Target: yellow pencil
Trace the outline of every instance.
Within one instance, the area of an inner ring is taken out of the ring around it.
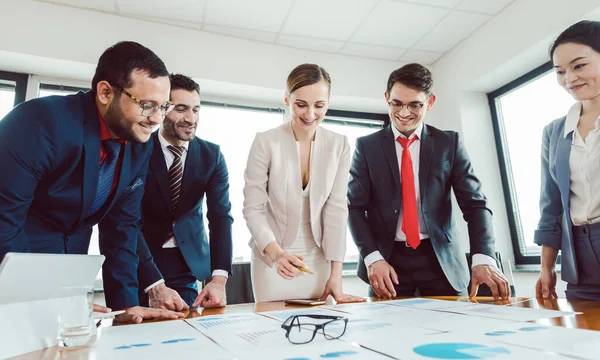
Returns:
[[[313,272],[306,268],[300,266],[294,265],[296,268],[305,273],[309,274],[313,274]]]

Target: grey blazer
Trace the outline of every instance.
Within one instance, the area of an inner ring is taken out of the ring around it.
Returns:
[[[475,175],[466,151],[456,132],[450,131],[442,131],[432,126],[424,125],[421,139],[419,181],[421,199],[421,216],[424,221],[438,260],[447,279],[455,290],[460,291],[465,290],[471,278],[465,255],[460,246],[458,229],[452,219],[451,189],[453,189],[464,218],[468,224],[471,254],[479,253],[495,257],[492,224],[492,213],[482,192],[480,183]],[[368,275],[363,258],[378,249],[384,258],[389,261],[393,247],[399,214],[402,204],[402,195],[399,170],[394,137],[390,126],[375,133],[358,139],[350,170],[350,180],[348,189],[349,221],[350,230],[359,250],[358,276],[368,283]]]
[[[552,122],[544,128],[542,145],[541,158],[542,163],[541,173],[540,208],[541,217],[534,238],[534,243],[541,245],[546,245],[561,250],[561,264],[562,280],[576,285],[578,281],[577,266],[575,258],[569,203],[570,185],[570,168],[569,163],[573,134],[572,130],[565,136],[565,130],[566,116]]]

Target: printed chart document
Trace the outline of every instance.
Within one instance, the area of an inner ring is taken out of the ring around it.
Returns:
[[[185,320],[193,327],[210,339],[226,348],[233,354],[239,357],[249,350],[260,348],[264,349],[268,348],[287,347],[292,345],[285,336],[286,332],[281,326],[279,321],[256,314],[225,314],[227,315],[210,316]]]
[[[298,309],[298,308],[287,310],[274,311],[262,312],[260,314],[267,317],[280,321],[280,324],[284,322],[288,317],[295,315],[307,315],[311,314],[318,315],[325,315],[342,316],[346,314],[336,311],[335,311],[325,307],[319,307],[317,308],[308,308],[304,309],[302,308]]]
[[[405,308],[405,310],[397,313],[390,313],[383,315],[371,316],[372,319],[380,318],[384,319],[388,322],[402,326],[407,326],[415,328],[420,328],[442,332],[455,330],[468,329],[474,327],[484,327],[488,328],[509,322],[505,320],[468,316],[461,314],[447,312],[417,309],[409,308]]]
[[[473,316],[508,320],[515,321],[530,321],[558,317],[575,315],[578,313],[553,310],[526,308],[511,306],[481,306],[479,307],[469,307],[452,309],[452,311],[466,315]]]
[[[426,310],[439,310],[461,308],[465,308],[481,306],[485,307],[493,305],[486,305],[464,301],[457,301],[443,300],[423,298],[411,298],[407,299],[394,300],[386,301],[385,304],[399,306],[409,307]]]
[[[585,359],[599,359],[598,353],[600,348],[600,332],[596,331],[576,329],[572,329],[555,326],[548,326],[531,323],[514,323],[508,326],[496,327],[493,331],[489,331],[477,335],[492,338],[497,342],[565,355]],[[470,336],[466,333],[461,336]]]
[[[341,304],[326,306],[322,308],[325,309],[343,312],[349,314],[368,316],[369,315],[379,315],[393,313],[399,313],[405,311],[410,311],[409,308],[402,307],[389,305],[383,302],[374,302],[372,303],[359,303]]]
[[[133,359],[171,359],[174,355],[178,358],[197,358],[200,353],[206,359],[233,359],[232,355],[221,347],[210,340],[190,326],[183,320],[168,321],[152,323],[109,327],[101,329],[99,338],[97,342],[97,359],[122,359],[126,360]]]
[[[252,351],[248,351],[239,357],[240,360],[313,360],[334,359],[363,360],[361,359],[378,360],[391,360],[388,357],[360,347],[337,340],[326,340],[322,337],[316,338],[310,343],[301,345],[291,345],[286,348],[278,348],[266,350],[264,349],[257,349]]]
[[[460,334],[446,333],[421,336],[407,336],[397,339],[395,343],[381,342],[378,348],[379,351],[396,358],[405,360],[438,359],[492,359],[497,360],[530,359],[567,359],[565,357],[536,350],[500,343],[488,338],[482,337],[467,337]]]
[[[389,345],[394,346],[398,346],[398,340],[408,336],[413,336],[418,335],[420,336],[438,333],[438,331],[412,326],[406,325],[392,319],[385,315],[381,315],[376,317],[366,317],[350,315],[345,334],[340,340],[352,343],[357,343],[370,349],[374,349],[378,351],[385,348]],[[335,332],[337,329],[330,329]]]

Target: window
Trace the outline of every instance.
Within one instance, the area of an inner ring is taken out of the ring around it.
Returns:
[[[233,235],[233,262],[249,261],[251,251],[248,242],[251,237],[242,214],[243,202],[244,173],[246,166],[248,152],[257,132],[261,132],[277,127],[285,121],[283,109],[255,108],[206,102],[202,102],[200,117],[196,135],[201,138],[219,145],[227,163],[229,173],[230,197],[234,221],[232,229]],[[352,156],[357,138],[371,133],[382,128],[383,122],[378,114],[369,114],[330,110],[322,126],[336,132],[347,135]],[[51,84],[40,81],[37,93],[38,97],[54,95],[69,95],[86,89],[78,87],[62,85],[58,81]],[[347,236],[347,243],[346,262],[357,262],[358,252],[349,232]],[[97,226],[94,226],[89,249],[89,254],[99,254]],[[208,222],[206,218],[206,203],[205,206],[205,224],[208,232]]]
[[[506,200],[515,256],[517,264],[530,264],[539,263],[540,248],[533,241],[534,231],[540,216],[539,207],[540,179],[541,164],[540,156],[543,128],[552,121],[566,115],[575,100],[563,89],[558,85],[551,64],[548,63],[488,95],[492,112]]]
[[[90,89],[69,86],[50,84],[43,83],[39,83],[39,85],[37,93],[38,97],[54,96],[55,95],[60,96],[64,96],[74,94],[80,91],[86,91]],[[94,225],[93,229],[88,250],[88,254],[99,255],[100,253],[99,248],[98,231],[98,227]],[[101,279],[101,271],[99,276]]]
[[[234,221],[232,229],[233,241],[233,258],[235,262],[250,260],[250,250],[248,243],[251,237],[242,214],[243,202],[244,173],[246,166],[248,152],[257,133],[276,127],[283,123],[283,112],[279,110],[252,110],[245,108],[206,105],[202,105],[196,135],[201,138],[219,145],[226,161],[229,173],[229,193],[232,206],[232,214]],[[205,217],[206,229],[208,229],[208,224]]]
[[[4,118],[13,108],[15,106],[25,100],[25,95],[27,84],[27,80],[28,76],[24,74],[13,73],[0,71],[0,120]]]
[[[376,131],[380,130],[383,125],[381,121],[374,120],[372,121],[348,121],[349,119],[341,119],[335,120],[326,118],[321,126],[335,132],[346,135],[348,139],[350,150],[350,162],[354,153],[357,138],[368,135]],[[345,263],[353,263],[358,261],[358,250],[354,242],[349,229],[348,228],[346,236],[346,248]]]
[[[0,80],[0,119],[4,118],[12,109],[14,107],[15,97],[15,89],[16,85],[14,82],[4,81]]]
[[[38,97],[43,97],[47,96],[58,95],[62,96],[75,94],[80,91],[87,91],[90,89],[74,87],[58,85],[44,84],[40,84],[39,90]]]
[[[201,138],[219,145],[227,163],[229,172],[230,200],[232,204],[233,228],[233,254],[234,262],[249,261],[251,251],[247,243],[251,237],[242,214],[243,200],[244,174],[248,153],[257,132],[265,131],[281,125],[285,120],[282,109],[255,109],[206,103],[203,103],[196,135]],[[384,123],[380,120],[364,120],[348,117],[357,114],[339,111],[329,111],[336,116],[328,116],[321,125],[333,131],[346,135],[349,141],[351,154],[354,150],[354,146],[357,138],[371,133],[380,129]],[[356,262],[358,257],[358,251],[348,231],[347,240],[346,262]],[[365,115],[375,115],[373,114],[358,114],[358,116]],[[343,113],[344,117],[338,115]]]

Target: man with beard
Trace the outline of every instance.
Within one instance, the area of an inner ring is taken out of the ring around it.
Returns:
[[[120,42],[109,48],[100,57],[92,83],[92,91],[63,97],[55,96],[36,99],[21,104],[11,111],[0,123],[0,165],[3,175],[0,179],[0,261],[7,252],[87,254],[93,225],[99,224],[99,249],[106,258],[103,268],[103,279],[106,302],[109,307],[128,310],[118,317],[118,321],[137,322],[152,318],[175,319],[183,315],[161,309],[146,309],[138,306],[138,263],[152,262],[151,258],[139,259],[136,253],[139,233],[140,207],[152,145],[148,141],[153,130],[173,107],[168,99],[170,86],[167,69],[161,59],[149,49],[135,42]],[[160,283],[151,289],[150,295],[156,304],[170,304],[173,310],[182,310],[185,306],[178,294]]]
[[[171,83],[170,100],[175,108],[166,117],[159,130],[151,135],[153,148],[142,205],[143,224],[142,229],[143,238],[138,241],[138,250],[142,257],[148,258],[147,253],[149,248],[157,267],[151,262],[140,264],[139,273],[141,278],[148,275],[162,273],[167,286],[177,291],[186,303],[206,308],[219,307],[226,305],[225,288],[232,261],[232,228],[231,205],[229,199],[228,171],[225,160],[218,145],[205,141],[195,136],[200,110],[200,86],[190,78],[179,74],[174,74],[170,76]],[[203,218],[203,202],[206,194],[207,218],[209,222],[210,242],[206,235]],[[212,279],[199,294],[196,280],[204,281],[212,272]],[[148,300],[144,292],[140,291],[140,303],[145,304]]]
[[[458,133],[451,131],[443,131],[422,122],[435,102],[432,73],[421,64],[408,64],[392,72],[388,79],[385,97],[391,124],[378,132],[358,139],[351,167],[348,190],[349,226],[360,253],[358,276],[371,285],[370,291],[379,297],[412,296],[418,293],[423,296],[447,296],[466,295],[468,283],[472,279],[471,296],[476,296],[479,284],[487,283],[496,299],[510,296],[508,282],[496,266],[492,225],[492,214],[486,204],[486,199]],[[452,216],[451,191],[452,188],[468,226],[473,267],[469,271],[465,255],[461,249],[458,230]]]

